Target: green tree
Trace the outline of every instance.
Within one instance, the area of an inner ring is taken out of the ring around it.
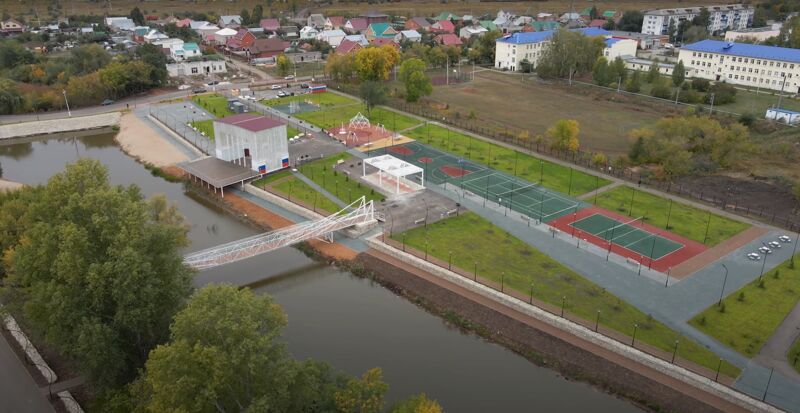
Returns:
[[[475,63],[494,63],[496,40],[503,35],[499,30],[491,30],[473,40],[473,47],[470,48],[469,58]]]
[[[717,82],[709,88],[709,92],[706,98],[706,103],[711,103],[713,93],[713,101],[715,105],[722,105],[735,102],[737,92],[736,88],[729,84],[722,82]]]
[[[376,106],[385,103],[387,99],[387,91],[386,87],[383,83],[375,81],[368,80],[361,83],[359,90],[359,93],[366,107],[368,116],[371,116],[371,110]]]
[[[240,13],[241,23],[244,26],[248,26],[248,25],[252,24],[251,18],[249,13],[247,9],[242,9]]]
[[[693,26],[686,28],[681,37],[684,44],[692,43],[707,39],[710,37],[708,31],[705,27],[699,26]]]
[[[98,70],[106,66],[111,62],[111,57],[105,49],[98,44],[89,44],[72,49],[69,59],[70,65],[72,66],[75,75],[81,75],[90,73]]]
[[[633,71],[633,72],[625,84],[625,91],[633,93],[639,93],[641,89],[641,76],[639,71]]]
[[[673,85],[677,87],[681,86],[685,80],[685,68],[681,59],[674,65],[672,76],[671,75]]]
[[[0,114],[11,114],[19,110],[22,105],[22,98],[17,87],[16,82],[8,79],[4,79],[0,78]]]
[[[167,83],[168,74],[166,69],[167,59],[166,57],[157,46],[150,44],[144,44],[136,49],[136,55],[140,60],[148,65],[152,68],[149,77],[152,86],[161,86]]]
[[[573,74],[579,76],[590,72],[605,46],[602,37],[587,37],[578,32],[574,32],[564,29],[559,29],[552,37],[549,43],[544,50],[536,69],[540,76],[549,77],[566,78]]]
[[[380,413],[383,408],[385,394],[388,390],[388,386],[382,380],[382,371],[378,368],[373,368],[365,373],[360,379],[350,379],[345,388],[335,393],[335,400],[337,408],[340,412],[353,413]]]
[[[279,76],[283,77],[287,76],[291,67],[291,63],[288,57],[286,57],[283,53],[276,58],[276,68]]]
[[[642,12],[638,11],[627,11],[623,13],[617,26],[617,30],[632,32],[641,32],[644,17]]]
[[[672,95],[672,91],[668,84],[668,82],[660,78],[653,83],[652,82],[652,87],[650,93],[651,96],[663,99],[670,99]]]
[[[696,27],[707,28],[710,22],[710,12],[706,7],[702,7],[698,15],[693,18],[691,24]]]
[[[609,66],[606,59],[607,58],[600,56],[595,63],[592,74],[595,83],[601,86],[606,86],[610,83],[611,79],[610,80]]]
[[[8,69],[27,64],[33,63],[35,59],[34,55],[17,40],[8,40],[0,42],[0,69]]]
[[[647,78],[647,82],[651,84],[652,84],[659,80],[661,76],[660,74],[659,65],[657,61],[654,61],[651,65],[648,71]]]
[[[251,14],[251,21],[253,25],[258,25],[262,19],[263,17],[263,6],[260,4],[256,4],[258,5],[254,6],[253,11]]]
[[[387,45],[379,47],[368,47],[361,49],[356,53],[355,62],[355,68],[360,80],[381,81],[387,80],[392,68],[400,61],[400,54],[393,46]]]
[[[628,74],[628,72],[624,62],[621,57],[617,56],[614,61],[609,63],[609,73],[611,76],[611,81],[617,81],[621,83],[626,81]]]
[[[433,89],[430,78],[425,73],[426,64],[421,60],[416,58],[405,60],[401,65],[400,70],[400,78],[405,86],[405,97],[407,102],[416,102],[422,96],[430,95]]]
[[[424,393],[419,395],[410,397],[390,409],[390,413],[442,413],[443,411],[440,405],[434,400],[429,399]]]
[[[129,381],[144,364],[149,351],[164,340],[171,319],[188,294],[191,273],[178,249],[187,244],[186,234],[188,230],[176,208],[162,196],[145,201],[137,187],[110,186],[106,168],[97,160],[86,158],[66,167],[65,171],[52,177],[44,187],[32,190],[36,194],[29,201],[21,221],[28,223],[20,237],[21,241],[6,251],[4,262],[9,279],[4,288],[14,306],[19,306],[32,327],[51,346],[70,358],[98,389],[108,389]]]
[[[143,26],[145,22],[145,17],[141,11],[138,7],[134,7],[131,11],[129,15],[130,19],[133,20],[134,23],[139,26]]]

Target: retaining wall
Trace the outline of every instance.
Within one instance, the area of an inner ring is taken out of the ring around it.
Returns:
[[[0,125],[0,140],[7,139],[38,135],[94,129],[118,125],[120,120],[121,112],[111,112],[102,114],[77,117],[58,119],[27,122],[4,125]]]

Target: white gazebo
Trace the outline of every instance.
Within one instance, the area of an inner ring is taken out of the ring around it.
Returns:
[[[365,159],[362,164],[362,176],[367,180],[366,166],[368,165],[377,169],[378,183],[379,188],[383,188],[384,175],[386,175],[386,180],[394,184],[396,194],[401,193],[401,186],[408,192],[424,189],[424,169],[390,155],[383,155]],[[414,182],[403,178],[417,174],[421,174],[420,185]]]

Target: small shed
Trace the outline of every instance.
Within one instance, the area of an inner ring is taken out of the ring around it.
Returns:
[[[769,108],[766,113],[766,118],[792,125],[800,123],[800,112],[777,108]]]

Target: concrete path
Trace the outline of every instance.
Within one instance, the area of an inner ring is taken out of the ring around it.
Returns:
[[[800,336],[800,302],[798,302],[793,309],[787,316],[764,345],[755,360],[762,365],[768,367],[773,368],[784,375],[800,382],[800,374],[795,370],[791,364],[792,361],[787,359],[789,349]]]
[[[575,198],[578,199],[583,200],[588,202],[592,200],[599,194],[613,189],[620,186],[622,186],[625,184],[621,181],[614,181],[609,184],[592,191],[586,193]]]
[[[39,387],[31,376],[21,360],[17,356],[4,336],[0,336],[0,402],[0,410],[10,412],[51,413],[55,411],[40,391]]]
[[[20,123],[0,125],[0,140],[36,135],[42,135],[63,132],[67,132],[101,128],[119,124],[120,120],[120,112],[111,112],[102,114],[90,115],[65,119],[60,119],[36,121]]]
[[[304,175],[299,172],[292,172],[293,175],[333,202],[341,208],[343,208],[348,205],[341,200],[333,194],[328,191]]]

